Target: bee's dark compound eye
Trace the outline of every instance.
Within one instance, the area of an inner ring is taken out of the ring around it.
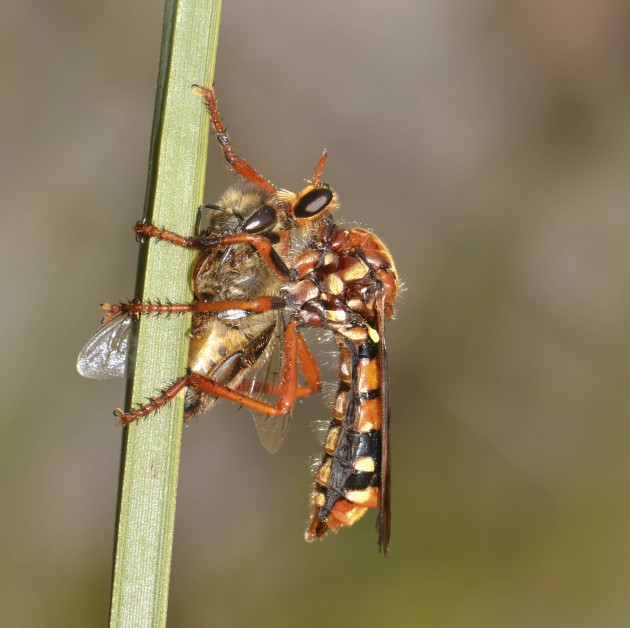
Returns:
[[[329,205],[333,198],[333,192],[328,188],[315,188],[302,196],[293,207],[293,214],[295,218],[311,218],[315,216],[325,209]]]
[[[245,233],[257,233],[265,230],[276,224],[276,211],[272,206],[265,204],[253,213],[245,222],[242,228]]]

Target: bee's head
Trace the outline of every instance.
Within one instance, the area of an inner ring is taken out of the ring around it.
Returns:
[[[278,220],[275,208],[272,205],[272,196],[252,183],[241,181],[227,189],[217,204],[205,205],[201,208],[197,220],[196,234],[215,235],[223,235],[241,232],[254,234],[267,232],[273,230]]]

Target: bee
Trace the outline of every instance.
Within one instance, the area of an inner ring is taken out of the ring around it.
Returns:
[[[104,304],[106,312],[102,325],[84,346],[76,363],[80,375],[94,379],[122,377],[125,372],[133,317],[143,313],[170,313],[192,311],[188,364],[188,372],[198,374],[227,389],[259,399],[269,397],[276,385],[278,353],[283,344],[283,316],[280,310],[271,308],[253,314],[237,307],[262,290],[274,294],[281,283],[278,277],[249,246],[240,244],[206,248],[202,246],[192,271],[192,278],[195,300],[194,304],[141,304],[132,301],[131,307]],[[200,242],[231,233],[263,233],[270,225],[270,215],[273,211],[267,203],[268,194],[246,180],[228,188],[216,204],[204,205],[199,211],[196,241]],[[266,449],[273,453],[279,449],[286,435],[290,416],[275,417],[254,413],[254,419],[260,440]],[[184,420],[209,411],[221,393],[188,386],[185,395]],[[319,371],[313,375],[311,388],[299,387],[298,396],[304,396],[319,389]],[[124,424],[130,423],[130,417],[118,409],[114,412]],[[145,223],[137,223],[134,228],[140,239],[146,228]],[[161,398],[150,401],[155,410],[163,405]],[[268,238],[280,248],[280,237],[269,234]],[[169,400],[180,390],[180,386],[169,391]],[[200,230],[205,215],[207,226]]]
[[[231,382],[241,382],[232,387],[212,376],[214,372],[199,372],[190,367],[189,373],[167,387],[159,397],[127,412],[116,411],[125,426],[166,404],[185,387],[190,398],[204,394],[229,399],[271,418],[289,415],[298,398],[320,390],[320,372],[301,332],[307,327],[331,331],[339,350],[339,383],[311,498],[312,514],[305,536],[308,542],[355,523],[371,508],[377,508],[378,549],[388,554],[390,534],[390,413],[385,321],[392,317],[399,284],[394,262],[386,246],[375,234],[360,228],[345,229],[337,225],[332,215],[339,205],[337,193],[321,179],[327,158],[326,150],[322,153],[313,176],[298,193],[276,188],[235,152],[220,117],[213,88],[197,87],[197,93],[203,97],[215,135],[229,164],[259,195],[262,203],[244,223],[223,232],[214,230],[189,238],[146,224],[136,224],[137,236],[160,238],[177,245],[199,249],[200,253],[193,275],[196,302],[189,304],[122,303],[108,308],[112,323],[119,315],[163,314],[192,310],[194,316],[211,312],[220,320],[236,316],[244,328],[258,316],[278,312],[284,316],[281,366],[277,383],[255,382],[245,393],[243,383],[247,381],[250,364],[237,357],[223,370],[233,372]],[[257,272],[269,271],[275,283],[259,284],[266,292],[243,291],[241,299],[232,299],[231,282],[238,283],[238,269],[221,288],[212,283],[211,273],[216,271],[217,252],[229,252],[234,245],[242,248],[248,266]],[[256,393],[272,394],[275,402],[257,399]],[[266,349],[258,353],[260,361],[266,360]],[[265,335],[258,329],[255,334],[260,341]]]

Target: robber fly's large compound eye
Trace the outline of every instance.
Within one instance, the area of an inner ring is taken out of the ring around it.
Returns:
[[[332,190],[326,187],[318,187],[309,191],[299,198],[293,207],[293,214],[295,218],[302,219],[312,218],[328,207],[333,198],[333,194]]]
[[[245,222],[242,227],[243,231],[247,233],[257,233],[265,230],[271,227],[275,224],[277,218],[275,209],[272,206],[265,204],[253,213]]]

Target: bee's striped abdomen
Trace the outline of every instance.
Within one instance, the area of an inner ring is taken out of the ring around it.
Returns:
[[[340,363],[339,386],[333,407],[332,418],[327,432],[323,456],[315,477],[316,486],[311,498],[314,509],[312,522],[306,534],[307,540],[312,540],[324,534],[328,529],[335,530],[342,526],[349,526],[356,522],[367,510],[378,506],[379,498],[381,447],[381,425],[382,407],[379,357],[381,346],[367,335],[363,339],[350,341],[347,337],[338,337],[340,352]]]

